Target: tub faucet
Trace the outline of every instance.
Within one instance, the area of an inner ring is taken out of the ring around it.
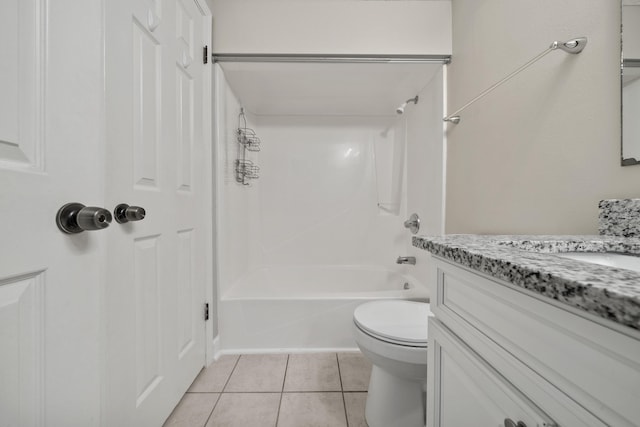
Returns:
[[[412,256],[408,256],[406,257],[398,257],[396,261],[397,264],[408,264],[415,265],[416,263],[416,258]]]

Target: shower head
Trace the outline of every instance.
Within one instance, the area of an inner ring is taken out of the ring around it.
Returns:
[[[408,103],[412,102],[415,104],[417,104],[419,99],[417,94],[414,98],[409,99],[403,103],[396,109],[396,113],[399,115],[403,114]]]

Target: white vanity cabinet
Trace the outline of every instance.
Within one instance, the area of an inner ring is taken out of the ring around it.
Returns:
[[[436,392],[433,394],[435,405],[439,410],[434,415],[434,425],[447,426],[502,426],[506,418],[510,419],[514,427],[520,422],[528,426],[550,426],[554,425],[551,419],[517,389],[504,378],[490,365],[473,351],[469,346],[447,330],[439,320],[431,323],[429,331],[433,348],[434,384]]]
[[[640,426],[640,332],[594,316],[535,293],[474,271],[434,256],[437,289],[432,294],[431,309],[435,316],[429,322],[429,336],[427,402],[427,427],[527,427]]]

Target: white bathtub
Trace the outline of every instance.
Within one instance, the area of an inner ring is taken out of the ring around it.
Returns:
[[[356,348],[351,329],[353,311],[359,304],[375,299],[404,299],[427,300],[428,288],[413,277],[379,267],[319,267],[267,267],[256,270],[235,283],[219,300],[219,318],[220,344],[223,352],[238,352],[344,350]],[[407,282],[409,289],[404,289]]]

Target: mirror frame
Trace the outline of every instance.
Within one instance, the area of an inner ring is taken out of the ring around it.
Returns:
[[[625,166],[640,165],[640,159],[635,159],[634,157],[626,158],[624,156],[624,116],[623,93],[623,83],[625,63],[628,65],[634,64],[634,66],[640,67],[640,59],[624,59],[624,51],[623,47],[624,41],[623,32],[624,34],[623,21],[624,0],[620,0],[620,115],[620,130],[621,128],[620,140],[621,166]]]

